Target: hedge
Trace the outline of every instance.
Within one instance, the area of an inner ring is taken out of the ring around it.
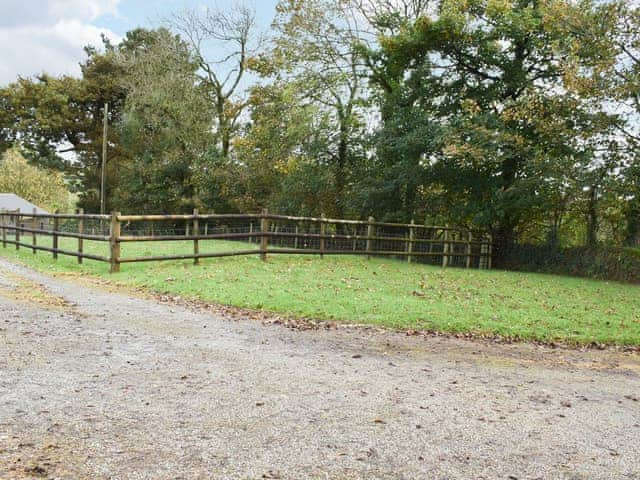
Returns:
[[[551,246],[537,245],[516,245],[510,249],[500,265],[503,269],[559,274],[640,284],[640,249],[608,246],[559,248]]]

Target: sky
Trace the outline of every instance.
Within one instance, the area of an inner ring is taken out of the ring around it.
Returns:
[[[116,42],[128,31],[140,26],[147,27],[158,26],[163,18],[172,12],[189,8],[208,7],[229,8],[238,0],[0,0],[0,80],[0,86],[16,80],[18,76],[28,77],[44,72],[54,75],[80,75],[78,64],[85,58],[83,47],[88,44],[96,46],[101,45],[100,37],[102,33]],[[274,15],[276,0],[249,0],[244,2],[255,9],[257,22],[262,30],[268,28]]]

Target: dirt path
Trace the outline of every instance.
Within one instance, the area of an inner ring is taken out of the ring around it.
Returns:
[[[414,338],[397,334],[348,329],[299,332],[249,321],[230,321],[168,305],[97,290],[81,284],[52,279],[0,260],[0,479],[48,478],[147,479],[448,479],[452,478],[555,479],[640,479],[640,358],[637,354],[553,349],[527,345],[499,345],[442,338]]]

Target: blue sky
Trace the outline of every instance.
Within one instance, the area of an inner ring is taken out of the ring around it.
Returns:
[[[199,1],[195,0],[152,0],[122,0],[118,7],[118,15],[108,14],[97,20],[97,25],[107,28],[122,36],[126,32],[138,26],[156,26],[160,19],[173,12],[189,8],[204,6],[217,7],[222,9],[232,7],[236,2],[232,0]],[[255,9],[257,21],[262,28],[268,28],[275,13],[275,7],[277,0],[255,0],[243,2]]]
[[[0,0],[0,86],[15,80],[19,76],[32,76],[44,72],[54,75],[79,75],[78,63],[84,59],[83,47],[88,44],[100,45],[100,35],[104,34],[116,41],[128,31],[139,26],[150,27],[158,25],[162,18],[174,11],[197,7],[230,8],[237,0],[52,0]],[[274,16],[277,0],[247,0],[243,3],[255,8],[257,22],[261,29],[267,30]]]

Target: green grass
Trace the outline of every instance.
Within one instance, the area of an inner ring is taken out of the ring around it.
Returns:
[[[75,258],[61,256],[57,262],[52,261],[51,254],[40,252],[35,256],[25,247],[18,252],[10,245],[7,249],[0,248],[0,255],[21,261],[39,270],[51,273],[73,271],[114,280],[128,285],[145,287],[152,291],[217,303],[315,318],[376,325],[394,328],[497,335],[521,339],[585,344],[593,342],[626,345],[640,345],[640,286],[559,276],[515,272],[450,269],[412,264],[400,261],[349,256],[328,256],[323,259],[313,256],[271,255],[268,262],[261,262],[257,256],[233,257],[203,260],[197,268],[187,261],[123,264],[121,273],[109,275],[107,264],[86,260],[84,266],[77,266]],[[122,244],[122,257],[158,254],[176,254],[190,252],[191,242]],[[237,242],[209,241],[201,243],[201,251],[246,249],[248,245]],[[106,255],[106,243],[85,242],[86,251]],[[76,240],[61,240],[61,247],[73,250]]]

